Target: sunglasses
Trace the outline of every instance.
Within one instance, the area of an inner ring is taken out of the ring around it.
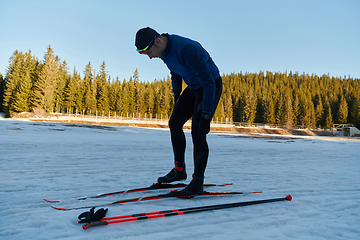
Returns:
[[[155,39],[156,39],[156,35],[151,42],[150,41],[149,45],[142,49],[141,50],[137,49],[137,52],[141,54],[147,54],[148,50],[151,48],[153,44]]]

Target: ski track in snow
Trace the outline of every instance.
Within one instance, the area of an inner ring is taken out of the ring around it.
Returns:
[[[280,202],[177,216],[97,227],[84,231],[77,222],[77,216],[87,210],[59,211],[52,209],[50,205],[69,207],[111,202],[120,199],[154,194],[159,192],[132,193],[82,201],[68,199],[58,203],[46,203],[43,198],[60,199],[97,194],[151,185],[160,176],[167,173],[173,166],[170,136],[168,129],[150,129],[116,126],[102,127],[96,126],[0,120],[0,239],[182,239],[360,239],[360,142],[342,139],[302,138],[286,139],[250,138],[239,135],[213,133],[208,135],[210,154],[206,175],[205,183],[218,183],[233,182],[232,186],[207,188],[212,191],[263,191],[263,193],[245,195],[152,201],[109,206],[109,216],[236,202],[283,197],[291,193],[293,201]],[[189,183],[193,170],[191,134],[186,130],[187,146],[186,161]]]

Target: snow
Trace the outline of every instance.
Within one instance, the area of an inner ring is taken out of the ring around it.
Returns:
[[[233,182],[232,186],[207,188],[214,191],[264,191],[259,194],[152,201],[109,206],[107,217],[135,213],[283,197],[291,193],[293,198],[292,202],[287,201],[228,209],[104,226],[83,230],[77,222],[77,216],[86,210],[59,211],[52,209],[49,205],[68,207],[107,203],[120,199],[155,194],[151,193],[132,193],[82,201],[68,199],[58,203],[46,203],[42,198],[57,199],[91,195],[151,185],[160,176],[168,172],[173,166],[170,138],[168,129],[152,129],[115,126],[100,127],[96,126],[19,121],[0,119],[0,239],[182,239],[360,239],[360,141],[335,138],[275,136],[270,138],[264,136],[254,137],[238,134],[212,133],[208,135],[210,154],[205,183]],[[187,130],[186,135],[188,143],[186,153],[187,160],[188,182],[193,170],[191,135]]]

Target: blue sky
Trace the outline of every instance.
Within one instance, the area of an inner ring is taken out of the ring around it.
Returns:
[[[146,1],[82,0],[43,1],[37,0],[28,1],[20,0],[0,0],[0,72],[4,75],[9,64],[8,60],[15,50],[25,52],[29,50],[42,61],[49,44],[62,61],[66,60],[71,74],[76,69],[82,76],[86,65],[90,61],[93,68],[98,71],[104,60],[110,78],[129,79],[137,68],[142,82],[165,78],[170,74],[167,68],[159,58],[151,60],[135,51],[134,38],[138,29],[149,26],[161,33],[177,34],[199,41],[208,51],[223,74],[246,72],[256,73],[260,71],[285,72],[295,72],[321,75],[326,74],[337,77],[349,76],[353,78],[360,78],[360,0],[299,0],[295,1],[289,0],[223,0],[219,1],[199,0],[164,1],[156,0]]]

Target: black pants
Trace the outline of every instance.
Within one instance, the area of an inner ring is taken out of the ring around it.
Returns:
[[[191,132],[194,150],[194,175],[198,177],[204,177],[204,173],[206,168],[209,153],[209,149],[206,138],[206,134],[200,134],[198,130],[199,122],[202,116],[202,111],[203,89],[201,86],[198,90],[192,90],[188,88],[185,89],[180,97],[175,104],[172,114],[169,121],[169,126],[171,135],[171,139],[174,153],[175,162],[184,162],[185,160],[186,139],[183,130],[183,126],[191,117],[192,119]],[[221,77],[215,80],[216,85],[216,89],[213,109],[211,114],[214,115],[217,106],[222,92],[222,80]]]

